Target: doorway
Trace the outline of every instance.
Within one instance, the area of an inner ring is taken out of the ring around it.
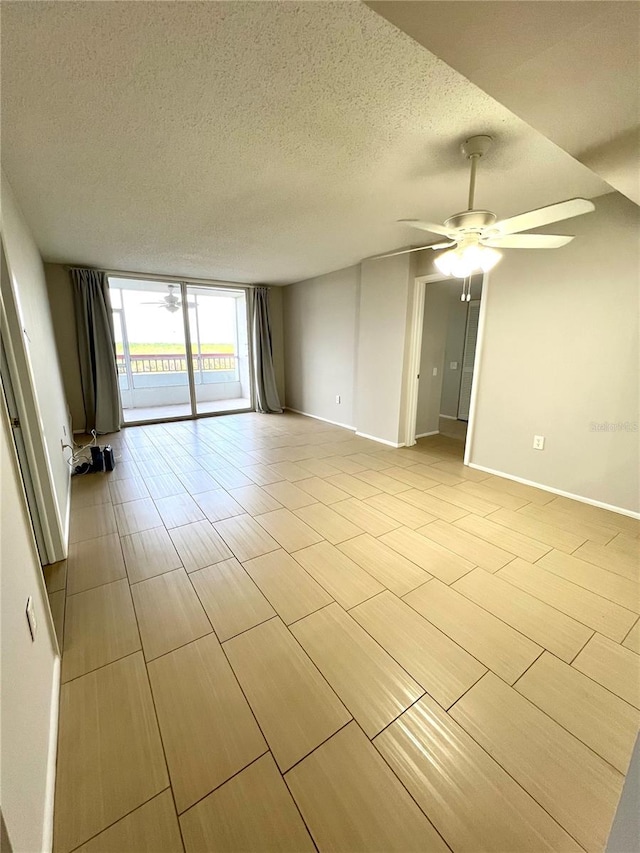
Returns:
[[[10,421],[12,435],[39,559],[43,565],[63,560],[67,555],[66,532],[69,517],[61,518],[35,390],[33,384],[28,351],[25,343],[26,335],[24,331],[17,299],[11,281],[4,242],[0,240],[0,386],[0,407],[4,407]],[[66,424],[63,428],[66,437]]]
[[[477,344],[483,320],[481,309],[482,302],[483,276],[473,276],[469,290],[470,300],[461,300],[463,288],[460,280],[433,275],[418,278],[415,282],[413,313],[409,345],[409,361],[406,392],[406,445],[410,446],[423,437],[442,435],[465,444],[465,462],[469,452],[473,404],[474,373],[477,369]]]
[[[250,344],[248,331],[247,298],[246,288],[193,285],[182,282],[109,276],[120,391],[125,424],[144,423],[219,413],[250,411],[253,407],[250,376]]]

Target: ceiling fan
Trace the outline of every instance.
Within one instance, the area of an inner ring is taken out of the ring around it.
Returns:
[[[173,292],[176,286],[172,284],[167,285],[169,293],[161,301],[147,302],[141,304],[154,305],[165,309],[171,313],[174,313],[180,310],[182,303],[179,297]],[[193,302],[187,302],[187,307],[193,307],[195,303]]]
[[[468,210],[452,215],[441,225],[414,219],[404,219],[398,221],[412,227],[446,237],[448,241],[386,253],[375,258],[383,258],[415,251],[449,249],[434,260],[436,267],[445,275],[464,279],[476,272],[488,272],[503,257],[497,248],[513,249],[546,249],[559,248],[575,238],[570,235],[525,234],[519,232],[567,219],[593,211],[595,207],[591,201],[581,198],[570,199],[498,221],[496,215],[491,211],[474,209],[475,184],[478,162],[487,152],[493,139],[485,134],[469,138],[462,145],[462,151],[471,164]]]

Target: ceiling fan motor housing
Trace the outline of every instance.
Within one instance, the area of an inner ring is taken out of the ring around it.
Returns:
[[[448,228],[465,231],[480,231],[494,224],[497,218],[495,214],[486,210],[469,210],[463,212],[457,213],[447,219],[444,224]]]

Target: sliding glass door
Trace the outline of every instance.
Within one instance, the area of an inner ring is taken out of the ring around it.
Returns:
[[[186,285],[190,337],[193,360],[194,384],[196,410],[198,414],[251,408],[249,365],[249,350],[247,330],[246,294],[244,290],[227,289]]]
[[[113,313],[119,381],[125,422],[139,422],[186,417],[217,412],[248,410],[252,409],[247,326],[246,293],[244,289],[186,285],[182,283],[115,277],[110,277],[109,282]]]

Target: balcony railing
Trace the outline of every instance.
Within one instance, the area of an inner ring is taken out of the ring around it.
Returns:
[[[187,355],[145,354],[146,355],[131,355],[129,359],[132,374],[146,374],[163,373],[186,372],[187,368]],[[194,372],[232,371],[236,369],[237,356],[226,353],[202,353],[192,355]],[[117,354],[116,358],[118,373],[122,375],[126,374],[126,363],[124,354]]]

